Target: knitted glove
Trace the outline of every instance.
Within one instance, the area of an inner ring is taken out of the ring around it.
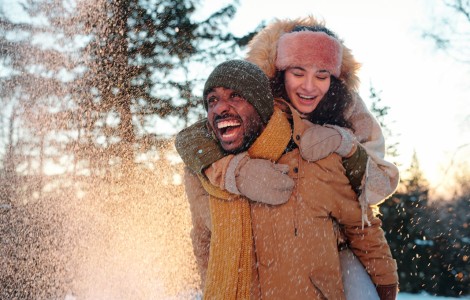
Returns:
[[[313,124],[310,128],[305,131],[302,135],[300,143],[300,151],[303,158],[309,161],[316,161],[322,159],[335,152],[342,157],[349,157],[356,147],[356,141],[354,135],[348,130],[338,126],[325,124],[324,126]]]
[[[234,194],[240,194],[254,201],[272,205],[278,205],[287,202],[290,197],[294,185],[294,181],[287,174],[289,166],[281,164],[276,164],[268,160],[260,159],[251,159],[245,152],[234,156],[230,162],[225,177],[225,189]]]
[[[368,162],[368,155],[365,149],[358,143],[357,149],[350,157],[342,159],[343,165],[345,169],[345,174],[349,180],[351,186],[355,192],[359,195],[362,189],[362,181],[363,181]]]
[[[201,173],[203,169],[209,166],[216,161],[224,157],[224,153],[218,142],[211,135],[208,131],[206,124],[207,120],[203,119],[184,129],[177,134],[175,141],[175,147],[186,166],[196,173]]]
[[[398,285],[382,285],[384,286],[378,285],[376,288],[377,292],[379,296],[380,300],[395,300],[397,296],[398,290]]]

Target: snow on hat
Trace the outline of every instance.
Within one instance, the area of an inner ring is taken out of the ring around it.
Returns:
[[[252,104],[260,116],[263,123],[267,124],[274,111],[274,103],[269,80],[262,70],[254,64],[244,60],[230,60],[218,65],[209,76],[205,84],[203,92],[203,103],[206,110],[208,110],[207,100],[207,96],[214,87],[222,87],[231,89],[237,92],[251,104]]]
[[[323,32],[305,31],[300,31],[296,32],[291,32],[283,34],[279,39],[277,46],[276,68],[280,70],[284,70],[290,67],[305,65],[313,65],[320,69],[327,70],[332,75],[338,78],[341,72],[342,56],[343,48],[339,41],[335,38]]]

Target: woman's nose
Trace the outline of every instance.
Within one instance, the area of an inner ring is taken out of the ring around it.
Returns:
[[[311,78],[305,78],[305,79],[302,84],[302,88],[307,91],[313,91],[316,87],[314,80]]]

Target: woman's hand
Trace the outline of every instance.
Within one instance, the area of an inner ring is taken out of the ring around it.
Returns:
[[[311,124],[313,125],[303,133],[300,142],[300,152],[303,158],[313,162],[324,158],[333,153],[337,153],[344,158],[350,157],[355,152],[357,148],[356,140],[353,134],[347,129],[333,125],[325,125],[323,126],[315,124]]]
[[[294,185],[294,180],[287,175],[289,168],[287,165],[277,164],[265,159],[251,159],[245,152],[237,155],[232,159],[225,175],[225,189],[234,194],[240,194],[253,201],[260,202],[272,205],[279,205],[288,201],[292,192]]]

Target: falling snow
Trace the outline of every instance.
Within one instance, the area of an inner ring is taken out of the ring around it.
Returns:
[[[97,185],[94,191],[80,198],[72,195],[65,195],[61,198],[51,198],[32,203],[10,207],[3,205],[0,211],[0,225],[2,254],[0,262],[3,267],[0,278],[5,289],[0,292],[0,299],[48,299],[62,296],[68,299],[191,299],[197,292],[198,279],[189,237],[191,221],[182,185],[173,184],[173,173],[181,173],[181,166],[161,162],[161,175],[143,174],[124,188],[120,185]]]

